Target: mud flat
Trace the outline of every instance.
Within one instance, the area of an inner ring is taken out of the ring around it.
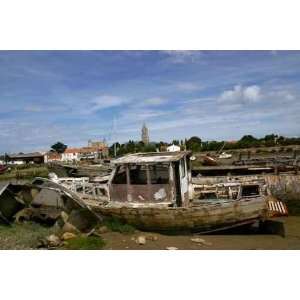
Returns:
[[[185,235],[167,235],[147,232],[147,233],[138,231],[132,234],[123,234],[116,232],[108,232],[103,234],[102,236],[106,243],[105,249],[128,250],[163,250],[173,246],[179,250],[300,250],[300,216],[291,216],[281,220],[285,223],[286,236],[284,237],[273,234],[257,234],[246,232],[241,232],[210,235],[193,235],[189,234]],[[136,244],[136,238],[143,235],[146,239],[146,243],[143,245]],[[197,238],[204,240],[204,243],[197,243],[192,241],[192,239]]]

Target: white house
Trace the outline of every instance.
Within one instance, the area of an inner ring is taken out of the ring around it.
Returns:
[[[168,145],[167,150],[169,152],[177,152],[181,150],[179,146],[173,144],[169,146]]]
[[[61,157],[62,161],[79,161],[80,159],[80,149],[76,148],[68,148],[63,152]]]

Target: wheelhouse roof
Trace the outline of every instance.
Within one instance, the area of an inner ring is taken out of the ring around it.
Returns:
[[[114,160],[113,163],[117,165],[126,164],[146,164],[165,163],[177,161],[178,161],[182,158],[191,154],[191,152],[189,151],[183,151],[179,152],[157,152],[141,153],[129,154]]]

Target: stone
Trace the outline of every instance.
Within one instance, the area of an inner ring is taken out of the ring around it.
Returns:
[[[62,237],[62,240],[66,241],[67,240],[75,238],[77,235],[71,232],[66,232],[62,235],[61,239]]]
[[[136,243],[140,245],[145,245],[146,244],[146,240],[145,236],[139,236],[138,238],[137,236]]]
[[[166,247],[166,250],[178,250],[178,248],[176,247]]]
[[[210,246],[213,244],[209,242],[208,242],[203,239],[197,237],[195,238],[191,238],[191,241],[202,245]]]
[[[67,232],[78,233],[79,231],[75,226],[70,223],[68,223],[68,222],[64,224],[62,228],[63,233],[64,232]]]
[[[158,239],[158,237],[154,235],[149,235],[145,238],[148,240],[153,241],[157,241]]]
[[[56,247],[60,246],[61,242],[61,241],[58,236],[57,236],[53,234],[49,236],[46,239],[49,246],[50,247]]]
[[[98,233],[105,233],[109,232],[109,231],[108,227],[104,225],[105,226],[100,226],[98,230],[97,229]]]

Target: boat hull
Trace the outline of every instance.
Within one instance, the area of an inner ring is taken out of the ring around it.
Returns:
[[[257,221],[266,219],[268,210],[266,202],[260,197],[252,199],[222,202],[202,204],[198,206],[173,208],[143,207],[114,206],[110,205],[92,208],[103,216],[117,218],[139,229],[145,230],[162,231],[185,231],[185,230],[201,232],[206,232],[239,226]]]

